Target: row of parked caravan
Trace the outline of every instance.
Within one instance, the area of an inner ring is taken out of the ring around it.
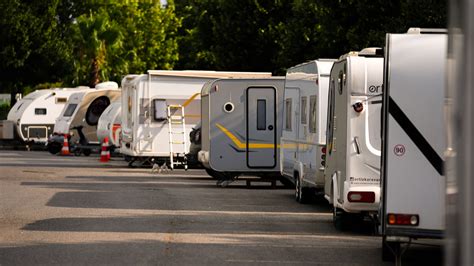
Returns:
[[[284,78],[263,72],[173,71],[151,70],[146,74],[124,76],[120,90],[115,83],[107,82],[92,88],[57,89],[37,91],[25,97],[12,108],[8,117],[17,127],[17,135],[23,139],[47,142],[50,152],[60,152],[64,137],[68,138],[76,154],[87,154],[107,137],[131,165],[167,165],[171,168],[200,164],[221,184],[227,184],[240,176],[249,175],[279,179],[286,185],[295,185],[295,200],[302,203],[315,196],[322,195],[333,207],[334,224],[339,228],[344,228],[356,217],[370,217],[382,233],[384,255],[387,259],[391,251],[400,254],[400,244],[418,238],[441,238],[444,230],[445,186],[443,171],[443,154],[445,147],[445,128],[443,110],[447,49],[447,36],[445,31],[413,28],[404,34],[387,34],[385,48],[367,48],[357,52],[350,52],[337,59],[321,59],[308,62],[289,68]]]

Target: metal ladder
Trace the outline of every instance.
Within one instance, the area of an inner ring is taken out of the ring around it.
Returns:
[[[169,132],[169,139],[170,163],[170,168],[173,170],[175,166],[183,165],[185,170],[188,170],[187,159],[188,147],[187,143],[185,121],[184,106],[180,105],[167,105],[167,113]],[[183,153],[174,153],[174,145],[182,145],[183,149]],[[182,125],[181,129],[179,131],[175,131],[177,128],[172,125]],[[181,135],[182,139],[180,140],[176,140],[175,136],[178,136]],[[181,157],[181,160],[178,159]]]

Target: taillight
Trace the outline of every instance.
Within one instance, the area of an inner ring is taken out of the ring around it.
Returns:
[[[362,102],[357,102],[352,105],[354,109],[354,111],[355,111],[359,113],[363,111],[364,107]]]
[[[321,148],[321,165],[324,166],[325,166],[326,154],[326,148],[325,146]]]
[[[349,202],[358,202],[371,203],[375,202],[375,193],[373,192],[354,191],[353,191],[351,192],[349,192],[347,197]]]
[[[419,215],[413,214],[397,214],[389,213],[387,217],[387,221],[389,225],[400,225],[415,226],[419,225]]]

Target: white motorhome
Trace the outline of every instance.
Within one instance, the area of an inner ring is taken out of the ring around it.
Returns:
[[[400,259],[400,243],[407,243],[419,238],[443,238],[445,226],[446,184],[443,155],[446,145],[446,124],[444,118],[444,101],[447,65],[447,33],[443,30],[411,28],[406,34],[387,34],[386,41],[384,82],[385,86],[383,101],[384,108],[382,134],[383,138],[382,149],[382,201],[380,215],[380,220],[383,237],[383,258],[387,259],[393,251]]]
[[[99,144],[97,133],[97,126],[100,116],[110,103],[119,99],[122,91],[118,88],[118,84],[114,82],[104,82],[96,85],[95,89],[89,89],[72,94],[55,123],[53,135],[48,141],[48,148],[51,153],[56,153],[60,151],[63,143],[63,136],[68,136],[70,143],[77,143],[80,139],[79,129],[89,144]]]
[[[121,141],[121,105],[122,107],[121,98],[110,104],[104,111],[101,115],[98,122],[97,127],[97,136],[100,143],[102,143],[106,136],[109,140],[109,145],[113,147],[113,149],[120,147]]]
[[[198,159],[209,171],[212,176],[218,179],[232,179],[239,175],[246,174],[261,176],[274,176],[279,177],[279,155],[278,151],[281,133],[282,121],[282,105],[284,82],[284,77],[271,77],[258,79],[219,79],[204,85],[201,94],[201,143],[202,147],[198,154]]]
[[[70,96],[75,93],[89,89],[89,87],[79,87],[75,88],[58,88],[37,90],[29,94],[21,99],[13,106],[8,114],[7,120],[13,122],[16,130],[16,134],[20,140],[27,142],[32,142],[46,143],[49,137],[53,132],[54,127],[56,120],[59,116]]]
[[[201,113],[200,94],[202,87],[206,82],[220,78],[257,77],[269,77],[272,73],[256,72],[228,72],[206,71],[181,71],[149,70],[148,74],[138,75],[127,75],[122,81],[122,143],[120,152],[130,161],[131,166],[136,160],[142,164],[153,163],[170,163],[171,169],[177,164],[182,164],[187,168],[186,155],[189,150],[189,142],[188,137],[191,130],[201,120]]]
[[[378,210],[380,194],[381,120],[383,72],[383,56],[380,49],[374,48],[366,48],[359,52],[351,52],[340,57],[333,65],[330,76],[327,118],[327,133],[325,179],[324,191],[325,197],[333,207],[334,212],[333,218],[335,226],[340,229],[346,226],[351,213],[375,215]]]
[[[322,189],[324,186],[324,173],[326,134],[327,101],[329,80],[329,76],[334,60],[330,59],[320,59],[297,65],[288,69],[285,78],[283,126],[282,131],[280,154],[280,168],[282,175],[295,184],[295,197],[298,202],[306,202],[316,189]]]

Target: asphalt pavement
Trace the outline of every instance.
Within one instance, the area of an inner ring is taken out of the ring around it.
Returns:
[[[127,168],[127,163],[117,156],[107,163],[100,163],[98,156],[84,157],[67,157],[53,156],[46,152],[0,151],[0,265],[105,265],[275,265],[392,265],[381,261],[381,238],[374,234],[372,225],[366,220],[353,225],[350,230],[344,232],[338,231],[333,227],[331,210],[324,200],[318,199],[310,204],[301,205],[293,200],[293,190],[284,188],[281,184],[272,189],[269,183],[257,183],[248,189],[243,181],[237,181],[224,188],[217,187],[215,181],[202,170],[197,169],[168,171],[160,173],[151,173],[150,169]],[[425,246],[413,246],[405,253],[403,265],[442,265],[442,251],[439,247]]]

